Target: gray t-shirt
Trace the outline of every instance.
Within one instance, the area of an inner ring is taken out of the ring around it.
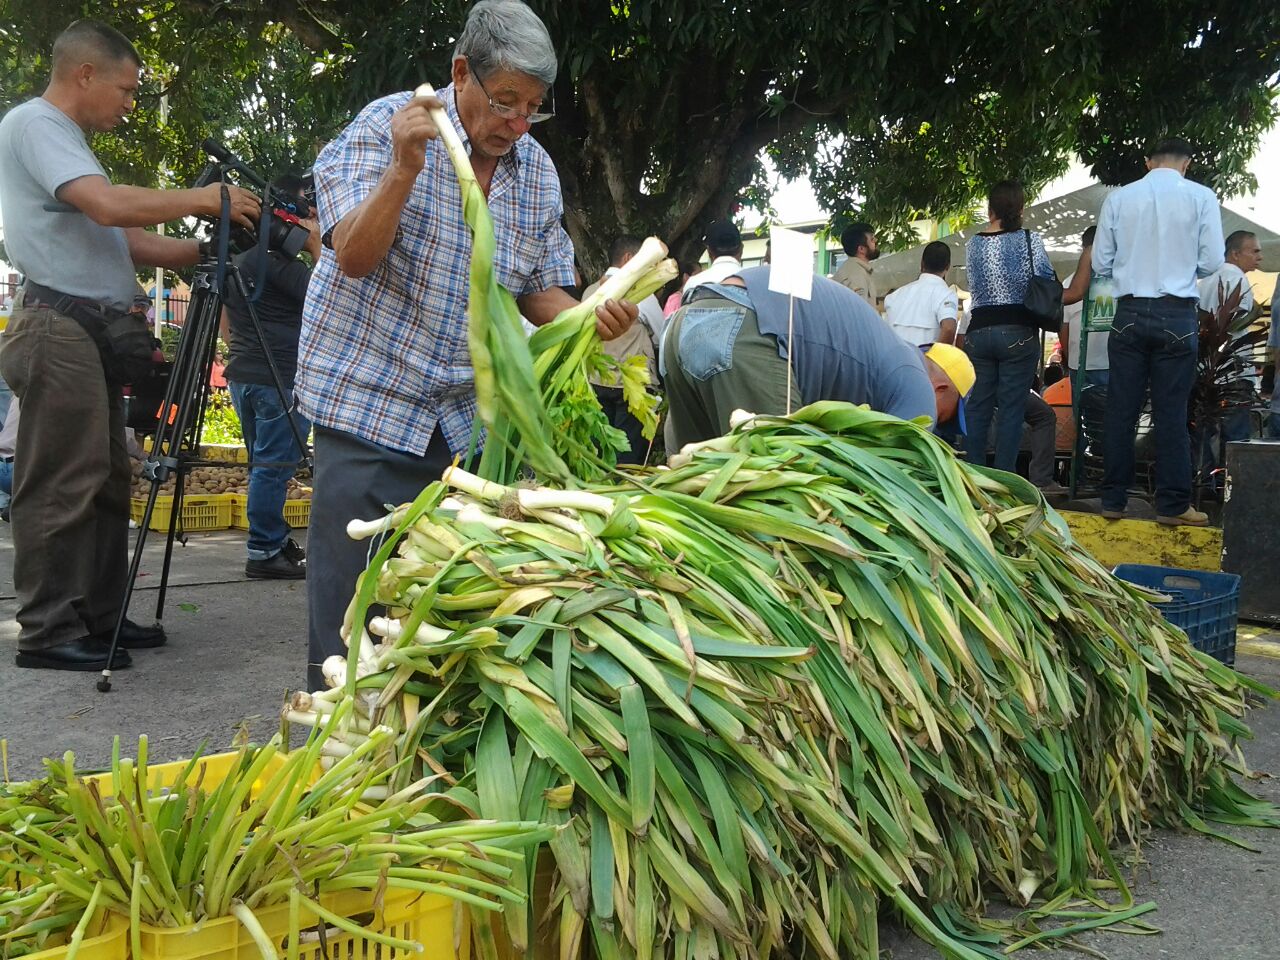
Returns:
[[[4,216],[6,257],[25,277],[59,292],[124,308],[130,307],[139,288],[124,229],[98,225],[82,212],[56,213],[43,209],[43,205],[55,201],[57,188],[84,175],[107,175],[88,146],[82,129],[60,110],[39,96],[12,109],[0,121],[0,215]]]
[[[872,409],[907,419],[936,416],[936,400],[918,348],[903,341],[864,299],[839,283],[815,275],[811,300],[794,299],[793,338],[788,342],[789,296],[769,291],[769,266],[744,269],[738,275],[745,281],[761,333],[776,336],[781,356],[792,356],[793,374],[805,404],[827,399],[869,405]]]

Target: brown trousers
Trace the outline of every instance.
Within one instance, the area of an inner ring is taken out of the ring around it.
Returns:
[[[131,465],[126,446],[124,408],[120,388],[107,385],[96,344],[74,320],[47,308],[17,307],[0,339],[0,372],[22,404],[15,452],[11,518],[14,547],[14,584],[18,604],[19,648],[35,651],[113,628],[127,579],[128,531]]]

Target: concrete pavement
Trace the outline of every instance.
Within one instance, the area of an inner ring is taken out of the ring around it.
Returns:
[[[113,691],[103,695],[93,687],[98,675],[18,670],[11,664],[16,630],[11,582],[12,545],[6,524],[0,526],[0,736],[8,740],[10,777],[23,778],[39,774],[41,757],[73,750],[81,768],[108,763],[113,735],[119,735],[126,750],[147,733],[153,761],[179,759],[204,744],[209,751],[224,749],[242,725],[260,742],[275,728],[284,694],[302,684],[305,673],[305,584],[246,580],[243,575],[245,534],[237,531],[191,536],[186,546],[177,546],[165,623],[171,639],[164,649],[135,652],[133,668],[113,674]],[[1157,830],[1144,850],[1144,862],[1131,865],[1138,901],[1155,900],[1161,909],[1143,918],[1164,929],[1159,937],[1135,937],[1101,932],[1083,936],[1082,943],[1117,960],[1276,960],[1280,955],[1280,831],[1231,829],[1230,833],[1259,848],[1256,853],[1196,835]],[[1280,774],[1280,704],[1254,708],[1248,719],[1258,736],[1244,748],[1246,757],[1259,774]],[[151,622],[164,536],[151,535],[132,612],[135,620]],[[895,960],[934,960],[939,953],[888,921],[883,924],[883,956]],[[1239,668],[1280,687],[1280,657],[1241,656]],[[1250,790],[1280,803],[1280,780],[1263,779],[1250,785]],[[1037,953],[1049,959],[1069,956],[1064,949]],[[1280,652],[1264,640],[1251,650]]]

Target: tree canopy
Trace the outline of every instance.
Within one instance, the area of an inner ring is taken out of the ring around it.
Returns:
[[[1208,0],[1076,0],[1049,4],[1018,0],[927,0],[763,3],[756,0],[532,0],[558,47],[562,72],[554,90],[556,119],[535,129],[562,175],[568,224],[586,274],[600,270],[609,241],[617,232],[655,233],[681,253],[695,253],[705,223],[767,197],[762,151],[785,176],[808,174],[820,201],[840,219],[859,214],[891,240],[905,241],[912,218],[966,216],[992,182],[1015,175],[1033,192],[1079,154],[1103,182],[1123,183],[1141,174],[1145,146],[1167,132],[1185,135],[1197,149],[1193,174],[1225,196],[1253,186],[1245,168],[1261,134],[1274,122],[1280,57],[1280,8],[1269,4],[1230,7]],[[202,163],[195,146],[207,135],[220,135],[265,173],[308,165],[317,147],[369,99],[428,80],[442,82],[466,5],[460,0],[313,0],[113,0],[93,5],[62,0],[0,0],[0,68],[0,90],[7,102],[41,89],[53,36],[77,15],[107,18],[137,42],[149,66],[149,90],[129,128],[99,144],[114,175],[138,183],[185,182]],[[156,114],[160,90],[168,90],[169,121],[161,127]]]

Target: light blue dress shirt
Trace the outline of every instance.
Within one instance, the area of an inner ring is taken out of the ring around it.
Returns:
[[[1168,296],[1195,299],[1199,296],[1196,278],[1212,275],[1225,261],[1220,208],[1216,197],[1210,189],[1185,179],[1176,169],[1156,167],[1142,179],[1112,192],[1103,203],[1092,258],[1095,273],[1114,278],[1116,296],[1157,297]]]

